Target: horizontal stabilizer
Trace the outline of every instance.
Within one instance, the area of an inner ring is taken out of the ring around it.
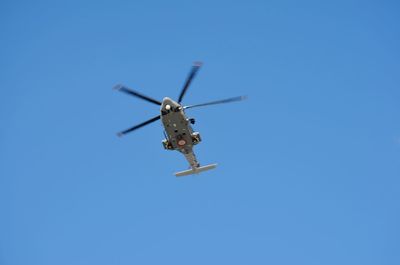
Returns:
[[[197,174],[208,170],[216,168],[217,164],[212,164],[204,166],[194,168],[187,170],[175,173],[175,176],[178,177],[185,176],[193,174]]]

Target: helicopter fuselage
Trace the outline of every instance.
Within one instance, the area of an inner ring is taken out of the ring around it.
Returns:
[[[161,107],[161,120],[164,127],[166,139],[163,142],[164,148],[168,150],[176,150],[184,154],[190,165],[194,169],[200,166],[194,154],[193,150],[193,146],[199,143],[201,140],[199,133],[194,132],[190,124],[195,120],[191,119],[188,119],[186,115],[182,106],[178,103],[167,97],[163,99]]]

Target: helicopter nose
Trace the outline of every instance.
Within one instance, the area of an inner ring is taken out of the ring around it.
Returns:
[[[161,110],[165,112],[165,113],[169,113],[170,111],[174,111],[178,109],[179,106],[180,105],[171,99],[167,97],[166,96],[163,100],[161,108]]]
[[[167,97],[166,96],[163,100],[162,105],[165,109],[167,106],[168,105],[171,107],[169,108],[176,107],[179,105],[171,99]]]
[[[171,109],[172,104],[172,100],[170,98],[166,97],[163,99],[162,106],[162,108],[169,110]]]
[[[166,97],[164,97],[162,102],[161,109],[162,111],[166,111],[169,112],[171,110],[172,104],[171,105],[172,102],[170,98]]]

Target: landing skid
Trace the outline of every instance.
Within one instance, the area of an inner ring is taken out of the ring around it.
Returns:
[[[176,178],[177,177],[188,176],[186,175],[196,174],[209,170],[216,168],[217,164],[209,164],[211,165],[200,166],[202,167],[197,167],[187,170],[175,173]]]

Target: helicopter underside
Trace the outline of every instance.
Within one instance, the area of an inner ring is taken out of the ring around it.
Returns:
[[[186,116],[181,106],[177,103],[169,98],[164,98],[161,108],[161,119],[164,127],[166,139],[163,142],[165,148],[169,150],[177,150],[183,153],[190,153],[194,145],[198,144],[201,140],[199,133],[193,131],[189,120]]]

